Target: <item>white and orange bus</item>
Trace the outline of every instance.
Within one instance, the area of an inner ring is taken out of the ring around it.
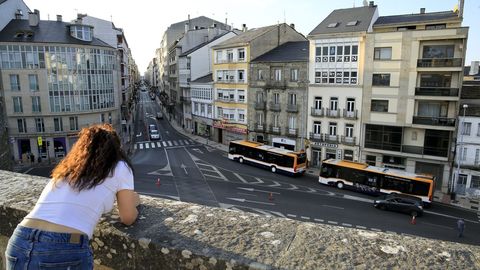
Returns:
[[[319,183],[327,185],[333,185],[340,189],[347,188],[362,192],[369,193],[374,195],[396,193],[419,197],[427,206],[432,203],[435,178],[430,175],[410,173],[404,171],[387,168],[383,168],[369,165],[364,163],[359,163],[350,161],[331,159],[327,159],[322,162],[319,178]]]
[[[303,151],[292,151],[267,145],[257,142],[239,140],[237,141],[231,141],[229,145],[229,152],[228,157],[229,159],[238,161],[241,163],[247,163],[268,169],[274,172],[284,172],[291,175],[296,175],[303,174],[306,169],[306,153]]]

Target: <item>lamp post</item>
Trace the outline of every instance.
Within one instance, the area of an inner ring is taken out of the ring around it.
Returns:
[[[464,104],[462,105],[463,111],[463,117],[461,122],[460,123],[460,144],[458,144],[457,157],[457,169],[455,174],[455,180],[453,183],[452,193],[455,194],[455,186],[458,181],[459,177],[460,167],[461,163],[461,159],[460,155],[464,154],[462,149],[463,145],[465,128],[464,126],[466,110],[468,108],[468,104]]]

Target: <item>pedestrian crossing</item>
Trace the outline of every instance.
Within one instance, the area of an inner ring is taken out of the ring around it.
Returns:
[[[196,142],[190,139],[180,139],[178,140],[158,141],[151,141],[139,142],[135,143],[134,148],[136,150],[142,150],[159,148],[174,147],[185,146],[194,145],[198,144]]]

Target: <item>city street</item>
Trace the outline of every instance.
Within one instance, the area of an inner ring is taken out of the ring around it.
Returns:
[[[226,153],[210,146],[198,142],[178,132],[169,122],[166,113],[163,119],[156,119],[156,112],[161,110],[160,105],[150,97],[147,91],[141,91],[137,111],[132,159],[135,173],[135,189],[141,194],[235,210],[247,211],[263,215],[288,218],[297,220],[370,230],[396,233],[480,245],[480,230],[479,217],[473,212],[435,203],[420,217],[416,218],[416,224],[411,224],[411,216],[399,213],[379,210],[373,207],[373,197],[362,194],[320,185],[317,176],[309,175],[293,178],[251,166],[245,165],[229,160]],[[465,238],[457,238],[456,227],[457,218],[464,218],[466,223]],[[160,134],[160,140],[150,140],[148,126],[153,124],[157,126]],[[48,176],[51,167],[29,169],[28,173]]]

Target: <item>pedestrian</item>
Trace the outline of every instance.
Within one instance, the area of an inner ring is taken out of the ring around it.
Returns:
[[[30,155],[30,160],[32,165],[35,161],[35,156],[32,152]]]
[[[457,223],[458,236],[459,238],[463,237],[463,235],[465,227],[465,223],[463,218],[462,218],[458,220]]]
[[[138,194],[134,192],[133,171],[131,163],[121,147],[119,138],[112,126],[108,124],[102,124],[81,129],[78,140],[68,154],[53,170],[51,179],[43,190],[34,208],[21,222],[16,228],[9,240],[6,250],[6,269],[38,269],[39,264],[52,269],[56,267],[82,269],[93,269],[93,257],[89,242],[92,237],[95,227],[103,213],[111,212],[116,198],[119,212],[120,222],[130,226],[136,219],[138,215],[136,207],[140,203]]]

